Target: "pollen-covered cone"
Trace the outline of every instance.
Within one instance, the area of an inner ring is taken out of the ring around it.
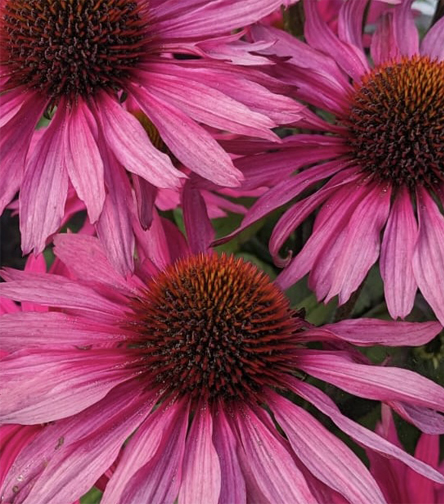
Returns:
[[[58,504],[75,500],[86,493],[119,456],[101,503],[243,504],[247,502],[320,503],[339,495],[353,503],[373,504],[385,502],[382,492],[368,470],[352,450],[306,410],[288,399],[291,394],[309,402],[359,444],[400,461],[424,476],[443,484],[444,476],[378,435],[347,418],[324,392],[298,378],[303,372],[358,396],[389,403],[417,426],[444,433],[444,389],[412,371],[369,364],[352,345],[422,344],[430,340],[442,327],[437,323],[400,323],[369,319],[346,321],[317,329],[305,321],[302,313],[292,310],[283,292],[252,264],[208,250],[209,232],[190,234],[190,245],[171,223],[156,216],[149,231],[138,233],[138,260],[135,275],[125,278],[112,269],[97,238],[84,235],[58,235],[54,241],[58,267],[53,274],[4,270],[0,296],[49,308],[44,311],[6,313],[0,319],[1,348],[9,354],[1,360],[1,423],[29,425],[47,424],[18,455],[7,474],[0,494],[5,502]],[[318,350],[307,349],[305,342],[320,341]]]

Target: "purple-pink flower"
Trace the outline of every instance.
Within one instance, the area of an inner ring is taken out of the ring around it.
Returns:
[[[252,28],[253,39],[276,42],[265,53],[278,55],[279,61],[270,71],[284,82],[296,86],[295,96],[314,107],[318,114],[308,108],[303,112],[304,120],[296,125],[310,131],[286,138],[282,150],[258,157],[258,165],[254,168],[255,156],[240,162],[236,166],[251,164],[250,177],[268,166],[269,177],[274,176],[277,183],[253,206],[243,222],[242,229],[279,206],[294,202],[276,224],[270,240],[270,250],[278,265],[287,265],[277,281],[282,288],[287,288],[309,273],[309,283],[319,299],[329,300],[337,294],[342,305],[361,284],[378,257],[389,314],[394,318],[407,316],[411,312],[418,287],[440,321],[444,323],[444,217],[442,213],[444,196],[444,18],[437,21],[420,43],[411,10],[411,1],[406,0],[387,10],[379,19],[370,46],[371,64],[363,46],[362,26],[366,0],[344,1],[338,16],[338,35],[334,34],[320,16],[316,0],[306,0],[304,4],[306,16],[305,43],[273,27],[257,26]],[[279,253],[289,235],[310,215],[317,212],[311,235],[302,248],[294,257],[280,258]]]
[[[280,83],[250,66],[269,64],[268,59],[253,53],[271,44],[242,42],[243,31],[231,32],[258,20],[280,6],[280,0],[251,0],[235,3],[226,0],[173,2],[164,0],[107,1],[81,0],[54,2],[47,0],[2,0],[0,7],[0,40],[2,51],[0,60],[1,160],[0,212],[20,189],[21,244],[24,252],[43,250],[46,238],[60,227],[70,183],[85,204],[91,221],[105,227],[122,225],[116,214],[125,213],[125,205],[131,186],[128,174],[139,197],[150,202],[154,188],[176,188],[185,175],[178,167],[179,163],[220,186],[231,187],[238,186],[243,176],[211,134],[208,127],[244,135],[279,140],[270,128],[297,119],[300,107],[293,100],[268,90],[280,91]],[[50,119],[49,125],[36,132],[35,128],[43,114]],[[160,136],[164,150],[154,140]]]
[[[137,232],[137,262],[134,275],[126,277],[113,270],[97,238],[80,234],[58,235],[55,239],[56,260],[50,272],[4,270],[0,296],[43,307],[38,311],[17,310],[0,317],[1,349],[9,354],[1,360],[1,423],[28,425],[47,424],[20,452],[6,476],[1,494],[6,502],[51,504],[73,501],[85,493],[120,456],[104,492],[102,503],[185,503],[243,504],[247,502],[320,503],[340,494],[351,502],[374,504],[385,502],[379,487],[359,457],[302,406],[305,399],[359,444],[400,461],[427,478],[444,484],[444,476],[376,434],[346,417],[323,391],[304,380],[306,374],[358,396],[387,403],[410,422],[433,433],[444,433],[444,388],[412,371],[371,364],[355,347],[374,345],[418,345],[430,341],[441,329],[439,322],[413,323],[366,319],[345,321],[317,328],[305,321],[302,313],[291,310],[284,293],[253,265],[235,257],[219,256],[207,249],[212,234],[204,226],[189,235],[190,244],[172,224],[155,216],[150,230]],[[319,342],[315,349],[306,347],[308,342]]]

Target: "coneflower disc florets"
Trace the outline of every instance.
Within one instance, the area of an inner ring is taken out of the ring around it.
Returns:
[[[387,63],[379,66],[365,76],[353,94],[349,117],[345,122],[350,132],[349,143],[353,150],[353,155],[365,172],[378,181],[390,183],[395,186],[405,185],[412,188],[419,184],[432,188],[444,180],[444,62],[433,61],[427,56],[415,56],[410,58],[404,57],[400,61]]]
[[[134,315],[131,325],[140,336],[136,344],[146,361],[146,366],[166,393],[211,399],[259,399],[264,386],[279,386],[281,374],[292,369],[291,352],[297,341],[297,334],[305,324],[302,317],[290,310],[289,303],[281,291],[271,282],[267,276],[251,264],[237,258],[211,254],[194,256],[181,260],[169,267],[150,282],[146,291],[132,305]]]
[[[135,1],[119,0],[6,0],[2,6],[0,40],[2,47],[1,65],[7,70],[3,73],[10,78],[8,84],[11,88],[23,85],[31,89],[39,90],[54,100],[64,95],[73,100],[79,95],[83,97],[93,94],[97,89],[116,90],[122,89],[132,67],[137,64],[147,42],[146,32],[147,20],[146,9]]]

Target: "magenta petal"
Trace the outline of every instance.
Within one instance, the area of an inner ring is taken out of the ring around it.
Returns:
[[[384,291],[389,313],[394,318],[399,317],[403,318],[410,312],[413,307],[417,285],[413,274],[412,259],[417,236],[417,225],[413,210],[411,198],[407,188],[402,188],[395,198],[388,220],[384,234],[381,250],[380,265],[381,275],[384,281]]]
[[[444,483],[444,477],[431,467],[412,456],[394,444],[388,441],[374,432],[355,422],[343,415],[333,401],[323,392],[309,383],[294,379],[290,379],[289,384],[293,391],[311,403],[324,414],[330,417],[335,424],[344,432],[360,444],[390,458],[398,459],[410,467],[417,472],[437,482]]]
[[[28,273],[16,270],[3,270],[2,277],[10,281],[0,284],[0,296],[6,297],[20,301],[28,301],[40,304],[46,306],[53,306],[90,311],[98,313],[103,312],[109,314],[120,314],[122,309],[120,304],[114,303],[99,294],[90,288],[79,284],[59,275],[52,275],[33,273]]]
[[[5,496],[18,502],[54,504],[69,503],[88,491],[100,475],[106,471],[116,457],[125,441],[152,407],[155,397],[139,394],[134,382],[129,382],[115,388],[102,400],[81,413],[45,426],[32,442],[23,449],[7,476],[4,488]],[[27,487],[31,482],[31,488]]]
[[[307,350],[300,349],[298,353],[298,367],[309,374],[334,385],[360,397],[387,402],[393,400],[401,401],[438,410],[444,413],[444,388],[418,374],[408,370],[392,367],[383,367],[372,365],[356,364],[338,352]]]
[[[434,435],[435,434],[444,434],[444,416],[437,412],[431,409],[417,406],[397,401],[390,401],[389,404],[391,408],[395,411],[403,418],[414,425],[420,430],[425,433]]]
[[[359,81],[360,77],[369,69],[368,63],[364,53],[355,46],[349,44],[338,39],[327,24],[321,17],[318,11],[317,3],[313,0],[308,0],[304,3],[305,15],[306,13],[305,36],[310,46],[318,49],[322,52],[332,56],[335,60],[354,80]]]
[[[353,213],[345,230],[344,243],[338,247],[339,254],[331,265],[333,269],[332,281],[329,292],[326,297],[326,302],[338,293],[340,304],[345,303],[363,281],[369,269],[378,258],[380,247],[380,233],[386,221],[390,207],[390,190],[384,191],[376,188],[362,200]]]
[[[187,234],[188,242],[191,250],[193,254],[206,253],[209,248],[215,233],[207,212],[206,204],[198,189],[192,186],[192,182],[186,181],[183,191],[183,210],[184,222]]]
[[[376,66],[387,61],[391,61],[399,56],[399,51],[393,24],[393,12],[387,12],[380,17],[374,34],[371,40],[371,54]]]
[[[246,486],[238,458],[237,451],[237,442],[232,430],[230,424],[224,411],[224,405],[222,404],[215,409],[214,418],[214,428],[213,439],[215,447],[219,457],[221,472],[221,490],[218,504],[246,504],[247,500],[246,490]]]
[[[235,422],[239,435],[240,442],[239,455],[241,464],[247,485],[247,492],[252,502],[309,504],[316,504],[316,500],[310,491],[305,479],[289,453],[278,438],[274,436],[251,409],[245,409],[245,411],[236,415]]]
[[[116,340],[115,330],[113,326],[100,326],[89,321],[82,324],[77,317],[67,315],[62,312],[46,312],[42,313],[36,312],[18,312],[4,315],[0,317],[0,348],[9,352],[17,351],[24,347],[35,346],[43,347],[50,345],[88,346],[99,342],[104,343]],[[124,335],[119,335],[119,338],[124,339]]]
[[[415,25],[412,8],[411,9],[412,0],[405,0],[398,5],[394,7],[393,12],[394,12],[393,19],[394,32],[399,50],[401,55],[410,57],[419,52],[419,38],[418,31]]]
[[[128,284],[123,276],[117,273],[115,269],[110,264],[98,239],[94,237],[80,234],[60,234],[54,237],[54,253],[62,262],[69,266],[69,270],[78,278],[86,282],[94,282],[116,288],[128,293]]]
[[[157,150],[151,143],[145,130],[135,117],[125,110],[113,99],[104,93],[100,107],[102,120],[103,134],[109,147],[117,158],[127,170],[140,176],[157,187],[168,188],[174,188],[180,185],[179,179],[185,176],[174,167],[169,156]]]
[[[437,322],[414,323],[408,322],[398,322],[367,318],[344,320],[337,323],[322,326],[322,328],[310,330],[309,333],[313,332],[315,337],[317,331],[321,331],[321,333],[325,330],[331,331],[333,337],[336,336],[350,343],[361,346],[381,345],[388,346],[416,346],[423,345],[429,342],[442,330],[442,326]]]
[[[362,51],[364,51],[362,41],[362,29],[364,12],[367,4],[366,0],[351,0],[353,1],[348,1],[342,5],[339,12],[338,25],[338,34],[340,39],[345,42],[356,47]]]
[[[219,185],[233,187],[238,186],[243,178],[242,173],[234,167],[230,157],[207,131],[181,111],[168,103],[142,89],[133,88],[132,92],[142,109],[157,128],[162,138],[173,153],[187,168]]]
[[[47,237],[57,231],[62,221],[68,189],[68,177],[64,157],[66,147],[65,142],[66,114],[64,109],[66,105],[61,103],[48,127],[35,147],[28,160],[25,175],[20,194],[20,227],[22,235],[22,248],[25,254],[33,249],[39,253],[44,249]]]
[[[114,473],[106,488],[103,498],[103,504],[138,504],[145,502],[152,504],[172,504],[177,498],[178,491],[182,476],[182,463],[185,445],[185,439],[188,422],[188,405],[183,402],[166,408],[161,408],[152,413],[140,427],[128,444]]]
[[[444,217],[440,212],[437,205],[425,189],[420,187],[417,192],[418,202],[419,226],[419,233],[417,242],[413,257],[413,271],[420,290],[442,324],[444,324],[444,282],[436,279],[442,279],[444,268]]]
[[[104,171],[103,163],[93,131],[97,128],[94,118],[86,104],[82,102],[72,109],[67,119],[67,127],[65,131],[65,161],[69,177],[80,199],[85,202],[89,218],[92,223],[96,222],[102,210],[105,198]]]
[[[275,417],[287,436],[293,449],[297,456],[315,477],[344,496],[350,502],[355,502],[372,504],[385,502],[383,497],[376,483],[364,465],[359,459],[346,445],[330,432],[317,420],[309,413],[275,393],[269,393],[268,395]]]
[[[16,352],[2,359],[0,375],[0,393],[3,397],[0,408],[0,418],[3,423],[12,423],[33,424],[46,422],[66,417],[83,410],[105,396],[110,390],[121,382],[131,377],[132,372],[124,367],[132,360],[126,353],[103,349],[76,350],[64,347],[56,348],[43,352],[39,349],[27,349]]]
[[[444,58],[444,18],[441,18],[432,26],[426,34],[421,44],[421,55],[428,55],[432,59],[436,58],[438,61],[442,61]]]
[[[178,501],[184,504],[194,504],[200,502],[208,504],[218,504],[221,487],[221,472],[219,459],[212,440],[213,424],[211,413],[208,406],[200,404],[197,408],[187,440],[183,468],[183,474]]]

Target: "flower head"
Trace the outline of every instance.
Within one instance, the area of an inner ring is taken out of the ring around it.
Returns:
[[[399,448],[344,416],[326,394],[303,379],[304,372],[359,396],[390,403],[404,417],[418,426],[444,432],[444,423],[438,411],[444,411],[444,389],[411,371],[371,365],[352,345],[423,343],[430,340],[442,327],[437,323],[414,324],[366,320],[346,321],[316,329],[304,320],[303,313],[292,310],[282,291],[252,265],[234,257],[218,256],[207,250],[209,236],[190,235],[190,246],[172,224],[155,217],[150,230],[138,233],[138,262],[134,276],[124,277],[112,269],[97,238],[84,235],[60,235],[55,238],[56,269],[52,274],[5,270],[0,295],[26,303],[31,301],[49,307],[49,311],[5,314],[0,319],[2,348],[11,353],[1,361],[1,422],[31,425],[50,422],[18,455],[5,480],[1,495],[14,502],[69,502],[84,494],[120,455],[105,490],[102,502],[223,503],[268,502],[323,502],[324,495],[340,495],[352,502],[384,502],[383,496],[369,472],[356,455],[301,406],[287,398],[292,395],[307,400],[359,443],[395,458],[434,481],[444,482],[444,477]],[[325,349],[307,349],[306,344],[314,340],[327,345]]]
[[[306,14],[305,43],[271,27],[257,26],[251,30],[257,39],[277,42],[266,51],[288,59],[275,66],[273,72],[286,82],[297,86],[295,96],[322,111],[318,116],[306,108],[301,126],[311,131],[289,137],[282,147],[280,158],[274,161],[275,153],[259,160],[258,172],[268,163],[270,173],[276,176],[280,169],[284,179],[259,199],[246,216],[243,228],[283,203],[294,202],[277,223],[270,240],[270,249],[277,264],[287,266],[278,279],[279,286],[286,288],[310,272],[309,282],[319,298],[327,301],[337,295],[343,304],[362,283],[370,268],[379,258],[388,309],[391,316],[404,318],[411,311],[418,287],[440,321],[444,321],[444,283],[438,281],[444,266],[444,217],[440,209],[444,200],[444,38],[444,20],[439,20],[428,32],[420,44],[408,0],[387,10],[379,18],[370,48],[373,64],[369,63],[363,45],[362,25],[365,1],[344,2],[338,15],[338,35],[334,34],[321,18],[315,0],[304,2]],[[290,233],[317,209],[312,234],[302,249],[292,258],[281,259],[278,254]],[[288,168],[282,173],[283,155],[288,159]],[[293,176],[295,169],[302,170]]]
[[[239,41],[243,33],[231,34],[232,30],[246,26],[280,6],[278,0],[252,0],[235,7],[222,0],[203,3],[199,0],[172,5],[168,1],[75,0],[69,1],[3,0],[0,6],[0,41],[3,48],[0,63],[2,182],[0,197],[0,212],[19,189],[23,252],[42,251],[48,236],[56,231],[61,222],[70,182],[86,205],[91,222],[109,221],[111,212],[121,213],[130,190],[129,173],[136,192],[178,187],[185,174],[179,169],[181,164],[222,187],[238,186],[243,177],[207,128],[278,140],[271,129],[279,123],[297,119],[299,107],[293,100],[271,92],[268,87],[279,92],[281,85],[261,72],[247,67],[254,64],[265,65],[269,60],[250,53],[265,46]],[[49,125],[36,132],[35,128],[43,114],[50,119]],[[121,227],[117,218],[112,224]]]

